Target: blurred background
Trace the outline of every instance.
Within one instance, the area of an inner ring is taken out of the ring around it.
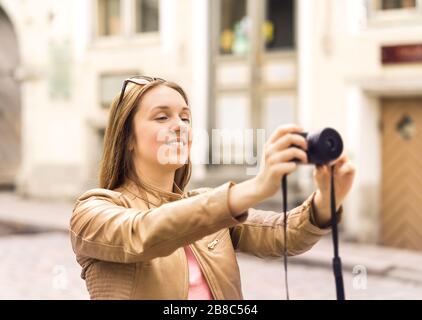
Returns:
[[[71,250],[66,231],[74,200],[87,189],[95,187],[110,102],[119,93],[123,80],[130,75],[139,74],[162,77],[179,83],[188,93],[192,110],[194,132],[208,131],[209,137],[195,136],[193,155],[196,160],[189,188],[219,185],[229,180],[240,181],[248,179],[246,158],[250,156],[236,132],[253,128],[255,135],[251,149],[256,157],[262,147],[256,134],[257,129],[264,129],[266,138],[280,124],[296,122],[309,132],[328,126],[337,129],[343,136],[346,152],[358,168],[355,184],[346,204],[341,230],[347,292],[354,299],[422,298],[422,209],[422,0],[77,0],[0,0],[0,299],[86,299],[87,295]],[[292,260],[291,297],[301,299],[331,299],[335,297],[330,267],[331,246],[328,237],[313,250]],[[283,299],[281,263],[278,259],[265,261],[239,253],[245,299]],[[305,166],[289,178],[289,198],[291,207],[303,201],[313,190],[312,167]],[[281,211],[281,198],[279,193],[258,207]],[[228,129],[233,135],[211,137],[211,129]],[[229,161],[214,148],[229,147],[232,153]]]

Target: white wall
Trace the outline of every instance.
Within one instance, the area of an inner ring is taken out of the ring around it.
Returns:
[[[378,129],[378,121],[380,114],[379,97],[393,94],[397,96],[406,95],[406,86],[422,76],[422,63],[387,67],[381,64],[380,49],[382,45],[395,44],[422,43],[422,22],[414,21],[410,23],[396,22],[382,23],[368,19],[364,0],[335,1],[331,0],[318,1],[300,0],[299,39],[299,86],[300,98],[299,106],[301,123],[314,129],[332,125],[341,132],[345,141],[345,150],[357,167],[357,175],[353,189],[345,207],[346,211],[343,224],[349,237],[365,241],[375,242],[378,238],[378,221],[380,206],[381,161],[380,136]],[[417,92],[416,86],[412,92]]]
[[[105,126],[107,115],[100,109],[99,96],[99,78],[101,74],[127,71],[158,76],[177,82],[187,91],[190,97],[194,116],[194,127],[206,128],[207,95],[207,36],[208,16],[206,0],[160,0],[160,34],[129,36],[111,39],[95,39],[93,26],[95,21],[93,1],[49,0],[26,1],[0,0],[0,4],[14,23],[18,35],[22,62],[19,72],[22,83],[22,140],[23,158],[20,175],[17,182],[20,193],[40,197],[67,197],[77,195],[92,183],[92,169],[98,148],[96,134],[97,127]],[[57,66],[52,64],[51,49],[68,43],[68,58],[66,65],[70,74],[70,98],[51,98],[49,91],[51,78]],[[203,175],[203,167],[199,166],[194,170],[193,178]],[[199,147],[199,154],[204,154],[204,150]]]
[[[5,10],[13,22],[18,36],[21,59],[21,66],[17,73],[22,85],[22,163],[21,170],[18,180],[18,187],[21,193],[37,195],[41,196],[45,194],[57,195],[74,191],[73,181],[68,178],[69,172],[75,179],[79,179],[77,167],[81,164],[82,156],[81,147],[76,141],[82,139],[80,122],[78,113],[74,110],[74,94],[68,98],[58,97],[53,99],[50,95],[50,88],[49,81],[53,79],[56,65],[51,57],[53,48],[62,48],[68,42],[67,48],[72,48],[71,17],[68,13],[71,3],[67,1],[38,1],[22,2],[3,0],[0,4]],[[73,71],[70,66],[70,89],[73,84]],[[68,59],[73,60],[70,53]],[[58,189],[56,183],[60,185]]]

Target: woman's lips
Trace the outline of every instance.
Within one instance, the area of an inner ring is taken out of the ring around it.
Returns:
[[[171,142],[167,142],[166,144],[169,146],[184,147],[185,145],[185,143],[181,141],[175,141]]]
[[[172,139],[174,140],[167,141],[166,144],[170,146],[178,146],[182,147],[186,145],[186,142],[182,139]]]

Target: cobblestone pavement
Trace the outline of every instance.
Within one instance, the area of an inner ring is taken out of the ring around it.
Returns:
[[[0,237],[0,273],[1,277],[0,286],[0,299],[88,299],[88,295],[83,281],[79,276],[80,268],[75,259],[70,245],[69,236],[63,232],[57,232],[53,233],[45,233],[26,235],[9,235]]]
[[[8,235],[0,237],[0,299],[88,299],[88,295],[83,281],[80,277],[80,267],[76,262],[72,251],[67,233],[61,232],[52,232],[26,235]],[[285,299],[283,263],[281,259],[262,259],[241,253],[238,254],[243,290],[245,299]],[[422,282],[399,280],[381,276],[368,274],[366,282],[361,279],[357,279],[351,272],[344,271],[346,293],[347,299],[422,299]],[[294,263],[289,265],[289,283],[291,299],[335,299],[335,294],[333,277],[330,268],[311,266]]]
[[[281,259],[262,259],[241,253],[239,252],[238,257],[241,273],[243,290],[245,299],[285,299],[284,272],[283,263]],[[352,300],[373,299],[422,299],[422,283],[413,281],[398,280],[392,278],[375,275],[368,273],[366,278],[360,274],[356,275],[347,270],[343,270],[344,282],[346,298]],[[334,279],[331,268],[320,267],[298,264],[297,263],[288,265],[288,280],[290,296],[291,300],[304,299],[336,299]]]

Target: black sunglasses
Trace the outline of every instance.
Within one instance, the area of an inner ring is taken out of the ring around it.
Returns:
[[[154,81],[159,81],[164,82],[167,80],[161,79],[163,78],[144,76],[133,76],[124,80],[120,95],[119,100],[117,107],[119,107],[123,99],[125,91],[126,88],[128,83],[132,83],[140,85],[146,85]]]

